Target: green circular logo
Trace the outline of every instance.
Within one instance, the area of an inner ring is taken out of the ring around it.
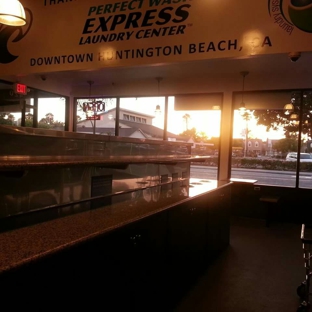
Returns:
[[[291,21],[296,27],[303,31],[310,33],[312,33],[312,0],[291,0],[289,5],[288,8],[288,14]]]

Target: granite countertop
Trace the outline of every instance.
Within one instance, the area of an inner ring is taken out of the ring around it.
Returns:
[[[130,201],[91,210],[74,214],[48,221],[6,232],[0,233],[0,274],[23,265],[30,261],[34,261],[50,254],[60,251],[65,248],[92,238],[110,231],[117,228],[161,211],[168,209],[177,203],[185,200],[174,201],[176,202],[162,204],[158,202],[154,204],[137,205],[133,206]],[[213,190],[219,187],[216,180],[205,180],[193,181],[196,179],[191,179],[188,189],[188,196],[184,200]]]
[[[211,157],[207,156],[200,156],[178,155],[141,156],[103,156],[99,157],[95,156],[33,156],[13,155],[11,156],[0,156],[0,170],[22,170],[30,168],[42,168],[54,166],[55,167],[62,167],[86,165],[116,165],[150,163],[174,163],[178,161],[197,162],[202,162]]]

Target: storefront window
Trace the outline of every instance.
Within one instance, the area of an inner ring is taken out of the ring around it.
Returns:
[[[38,128],[42,128],[49,129],[59,130],[63,131],[65,127],[65,98],[60,98],[54,97],[56,98],[38,98],[38,114],[37,118],[38,122]],[[26,114],[26,125],[27,123],[28,115],[30,120],[31,116]]]
[[[297,91],[292,94],[292,102],[294,106],[294,110],[290,113],[296,117],[293,121],[296,127],[297,128],[292,129],[292,134],[297,140],[297,156],[298,162],[296,162],[298,171],[298,180],[296,185],[301,188],[312,188],[312,181],[311,177],[312,169],[312,137],[311,133],[312,113],[312,90],[308,90],[306,91]]]
[[[1,107],[0,118],[0,123],[1,125],[14,126],[20,126],[21,124],[21,113],[16,112],[13,110],[12,112],[11,108],[7,108]]]
[[[102,98],[86,99],[76,99],[77,116],[76,131],[82,133],[86,133],[100,135],[109,135],[123,137],[153,140],[162,140],[174,142],[189,143],[192,145],[191,150],[192,155],[209,156],[209,159],[200,164],[196,163],[192,164],[192,168],[191,173],[193,178],[206,179],[217,179],[219,162],[219,149],[221,118],[221,95],[208,95],[173,96],[165,97],[126,97],[106,99]],[[176,148],[178,154],[179,145],[174,145]],[[193,109],[185,109],[185,103],[188,107]],[[115,128],[118,121],[118,129]],[[119,100],[119,110],[117,106]]]
[[[83,99],[77,99],[77,112],[76,131],[82,133],[86,133],[104,135],[110,135],[115,136],[117,130],[117,135],[121,137],[141,138],[150,139],[163,140],[164,130],[165,97],[123,97],[119,99],[119,115],[117,112],[117,98],[105,98]],[[118,116],[118,129],[116,129],[116,124]]]
[[[120,105],[119,136],[123,137],[142,138],[156,140],[164,140],[164,125],[165,103],[165,97],[136,97],[134,98],[120,98]]]
[[[312,170],[312,146],[311,142],[312,102],[312,91],[283,91],[282,93],[276,92],[271,92],[265,96],[262,94],[263,99],[260,106],[256,99],[259,94],[249,94],[249,108],[242,114],[236,109],[234,115],[232,155],[232,163],[231,178],[251,179],[256,180],[256,184],[262,184],[289,187],[312,188],[312,181],[310,177]]]
[[[191,151],[192,155],[209,156],[209,159],[201,163],[195,163],[191,165],[191,178],[208,179],[213,180],[217,179],[219,160],[219,149],[221,118],[221,101],[218,97],[210,99],[210,95],[186,95],[188,96],[169,97],[168,110],[168,140],[182,141],[192,143]],[[192,109],[185,109],[188,107]]]
[[[65,130],[66,101],[64,97],[58,96],[49,92],[33,89],[25,86],[25,90],[27,90],[27,94],[18,94],[15,89],[14,84],[6,82],[1,82],[0,85],[0,124],[4,125],[40,128],[59,130]]]
[[[0,85],[0,92],[1,96],[0,105],[0,124],[2,125],[13,126],[20,126],[21,124],[21,107],[20,96],[14,93],[13,89],[13,85],[14,84],[10,83],[1,82]]]

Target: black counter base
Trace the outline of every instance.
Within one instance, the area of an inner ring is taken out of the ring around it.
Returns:
[[[93,238],[38,259],[33,259],[15,269],[5,271],[0,276],[0,287],[2,302],[9,303],[11,308],[28,306],[33,309],[58,308],[86,308],[90,310],[121,311],[126,309],[130,311],[172,311],[179,300],[192,285],[213,259],[229,245],[230,213],[230,185],[201,195],[180,203],[168,209]]]

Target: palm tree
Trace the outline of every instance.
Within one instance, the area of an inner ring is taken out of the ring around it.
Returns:
[[[187,132],[188,129],[188,122],[190,118],[191,118],[189,114],[186,113],[186,114],[181,117],[185,120],[186,130]]]
[[[244,153],[244,157],[248,156],[248,131],[249,133],[248,126],[248,121],[250,121],[252,114],[253,113],[248,110],[246,110],[242,115],[243,120],[245,120],[246,124],[245,133],[244,131],[245,137],[245,142]]]

